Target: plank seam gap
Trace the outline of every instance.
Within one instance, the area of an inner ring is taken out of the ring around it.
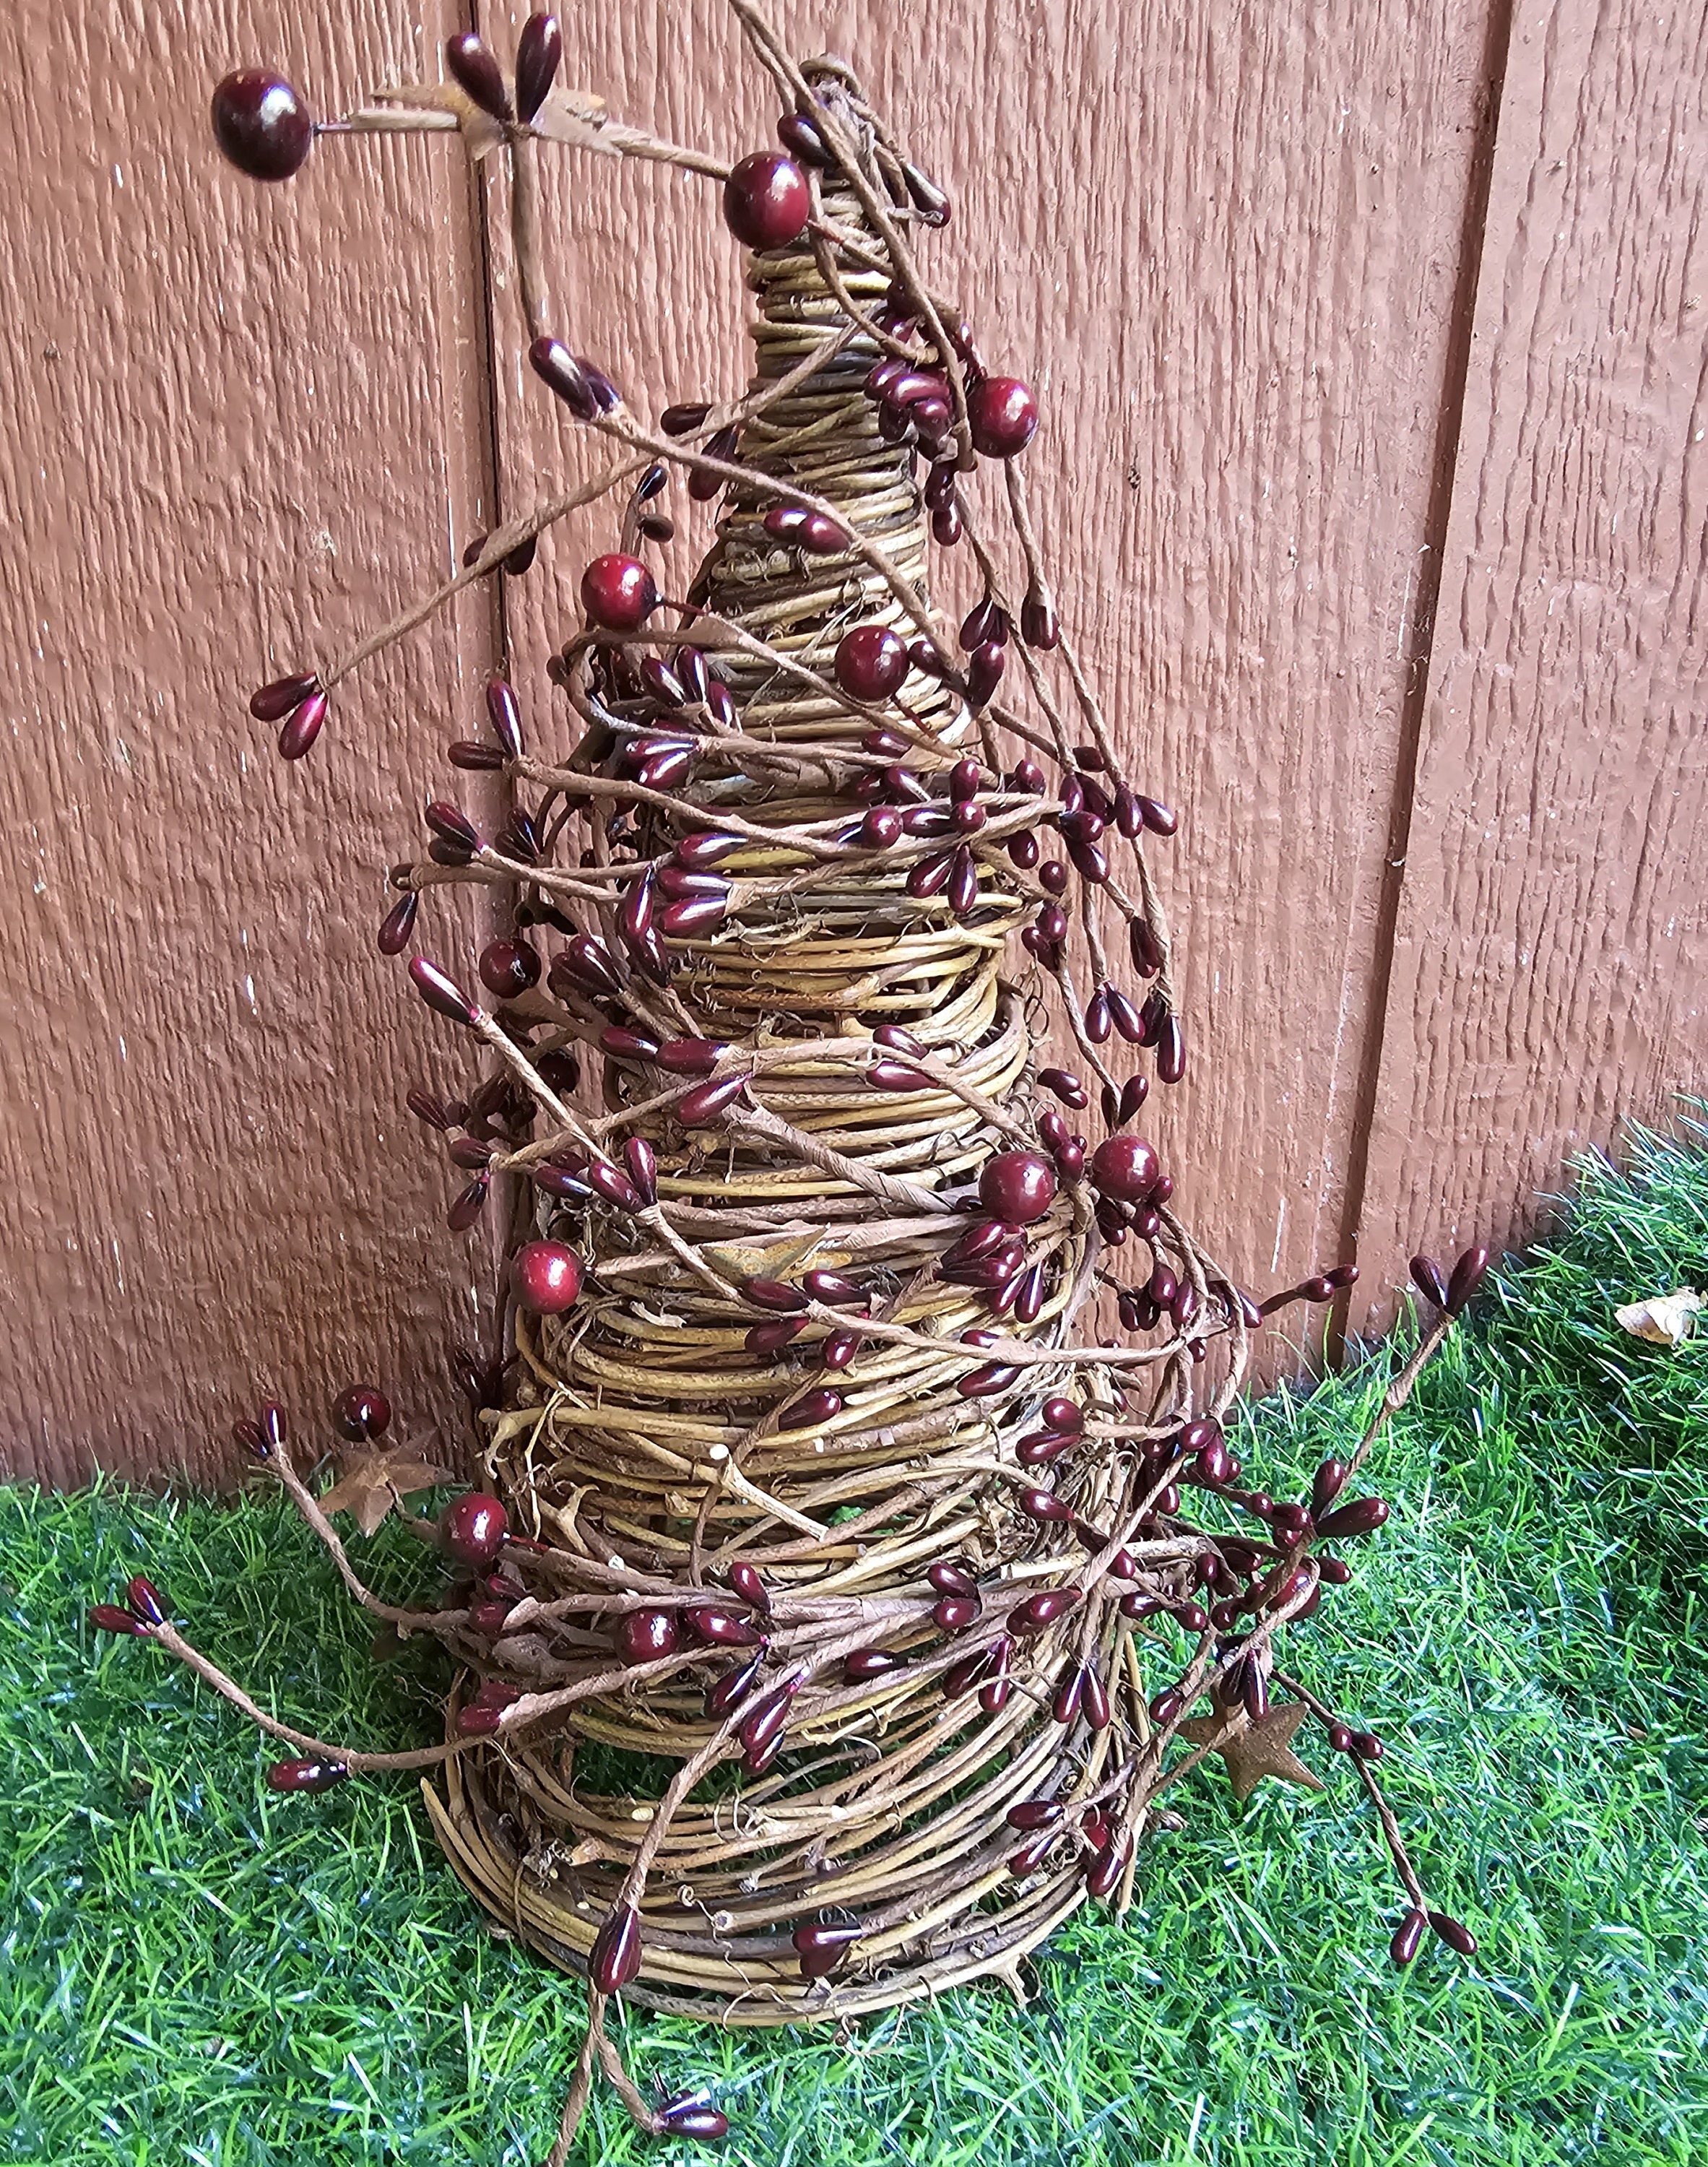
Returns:
[[[1366,1014],[1354,1101],[1338,1255],[1355,1257],[1367,1194],[1370,1152],[1386,1052],[1386,1025],[1417,781],[1446,542],[1453,501],[1494,173],[1511,41],[1515,0],[1492,0],[1485,27],[1479,81],[1485,105],[1470,167],[1443,369],[1442,395],[1433,450],[1408,677],[1403,696]],[[1325,1350],[1328,1366],[1339,1369],[1345,1360],[1351,1291],[1338,1297],[1330,1318]]]
[[[497,306],[494,291],[491,225],[491,185],[485,167],[468,162],[474,296],[481,360],[481,428],[484,491],[492,508],[491,527],[497,528],[506,517],[504,492],[505,470],[500,439]],[[505,1257],[521,1238],[531,1189],[525,1174],[504,1177],[504,1194],[492,1197],[493,1211],[482,1216],[484,1251],[494,1306],[494,1322],[502,1328],[504,1321],[503,1266]],[[489,617],[494,665],[500,675],[512,676],[511,626],[507,573],[500,567],[492,578]],[[486,933],[494,935],[510,931],[510,914],[500,906],[494,888],[486,920]],[[463,27],[482,35],[479,0],[464,0]],[[506,781],[505,810],[512,813],[519,802],[516,786]]]

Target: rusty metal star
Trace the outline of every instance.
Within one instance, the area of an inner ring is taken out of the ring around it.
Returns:
[[[406,1495],[456,1479],[452,1470],[427,1460],[420,1445],[402,1442],[342,1456],[341,1480],[319,1499],[321,1510],[328,1514],[345,1510],[353,1513],[364,1535],[372,1535]]]
[[[1253,1723],[1243,1708],[1181,1723],[1178,1735],[1192,1745],[1208,1746],[1223,1757],[1236,1800],[1243,1804],[1262,1778],[1268,1775],[1319,1792],[1326,1788],[1319,1777],[1292,1752],[1291,1740],[1309,1710],[1303,1701],[1274,1703],[1260,1719]]]

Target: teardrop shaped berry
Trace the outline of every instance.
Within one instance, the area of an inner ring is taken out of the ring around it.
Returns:
[[[595,1991],[608,1996],[617,1993],[639,1974],[642,1952],[642,1940],[638,1911],[632,1905],[614,1906],[600,1926],[589,1959],[589,1974]]]
[[[1064,1523],[1073,1517],[1071,1507],[1050,1489],[1031,1487],[1022,1489],[1018,1494],[1018,1502],[1021,1509],[1030,1517],[1041,1522]]]
[[[662,1041],[656,1052],[657,1064],[672,1073],[687,1076],[709,1076],[728,1049],[727,1042],[699,1037],[680,1037]]]
[[[1000,1364],[986,1364],[980,1366],[960,1379],[957,1386],[958,1394],[965,1398],[994,1397],[1007,1392],[1018,1380],[1020,1372],[1016,1366]]]
[[[585,1180],[591,1192],[615,1209],[632,1215],[643,1208],[640,1193],[624,1170],[607,1162],[595,1161],[586,1168]]]
[[[770,1595],[758,1569],[748,1562],[737,1560],[731,1565],[728,1576],[732,1590],[760,1616],[769,1616],[771,1610]]]
[[[622,986],[610,949],[599,936],[579,935],[572,939],[553,960],[548,979],[554,986],[560,977],[579,990],[601,996],[618,993]]]
[[[1330,1539],[1337,1539],[1367,1534],[1383,1525],[1390,1513],[1386,1501],[1374,1497],[1356,1499],[1320,1517],[1317,1522],[1318,1534]]]
[[[764,1698],[742,1721],[738,1733],[749,1767],[770,1758],[780,1740],[793,1702],[796,1685],[786,1682]]]
[[[1445,1311],[1448,1302],[1447,1286],[1441,1266],[1427,1255],[1420,1254],[1411,1258],[1409,1269],[1414,1284],[1436,1307]]]
[[[1007,1809],[1005,1820],[1011,1827],[1027,1832],[1034,1832],[1056,1825],[1062,1819],[1063,1807],[1058,1800],[1040,1799],[1019,1802]]]
[[[1051,1712],[1055,1721],[1071,1727],[1080,1713],[1084,1684],[1084,1671],[1081,1666],[1071,1661],[1065,1666],[1060,1681],[1051,1703]]]
[[[653,1147],[644,1137],[631,1136],[625,1141],[623,1147],[624,1159],[630,1179],[643,1207],[657,1202],[657,1155]]]
[[[851,1651],[843,1660],[844,1681],[850,1683],[862,1682],[905,1666],[905,1658],[885,1649],[870,1648]]]
[[[810,553],[820,555],[833,555],[848,548],[849,537],[843,527],[822,512],[808,512],[800,538],[801,546]]]
[[[456,1561],[483,1570],[489,1568],[501,1551],[509,1527],[508,1514],[502,1502],[491,1494],[476,1491],[465,1494],[446,1507],[438,1521],[438,1538],[442,1550]]]
[[[1087,1891],[1099,1901],[1113,1894],[1124,1875],[1133,1854],[1133,1840],[1129,1832],[1098,1851],[1086,1873]]]
[[[1011,1631],[1029,1635],[1041,1631],[1082,1599],[1082,1591],[1076,1586],[1041,1590],[1025,1598],[1008,1613],[1007,1623]]]
[[[510,1261],[510,1283],[519,1307],[535,1316],[558,1316],[568,1311],[579,1298],[583,1283],[583,1265],[576,1252],[560,1242],[543,1239],[525,1243]]]
[[[87,1613],[89,1624],[98,1630],[121,1636],[140,1636],[146,1630],[140,1621],[130,1610],[114,1604],[101,1603],[92,1606]]]
[[[744,1335],[743,1345],[747,1354],[758,1357],[769,1357],[779,1352],[796,1338],[805,1328],[806,1320],[801,1317],[754,1325]]]
[[[1448,1315],[1456,1317],[1460,1315],[1484,1277],[1489,1259],[1488,1248],[1478,1246],[1465,1250],[1455,1263],[1446,1289],[1445,1306]]]
[[[697,1638],[711,1645],[727,1647],[749,1647],[761,1645],[764,1637],[746,1620],[718,1606],[699,1605],[683,1612],[683,1620]]]
[[[1072,1449],[1078,1441],[1076,1438],[1046,1430],[1029,1433],[1018,1445],[1016,1456],[1021,1465],[1031,1468],[1046,1465]]]
[[[743,1075],[721,1078],[696,1086],[680,1099],[675,1109],[678,1120],[685,1129],[705,1126],[722,1114],[744,1089],[748,1078]]]
[[[262,69],[237,71],[224,77],[214,91],[212,103],[213,126],[219,147],[229,162],[252,180],[272,183],[286,180],[301,168],[315,144],[315,125],[311,114],[294,88],[281,77]]]
[[[723,186],[723,215],[730,231],[742,245],[758,252],[785,247],[801,237],[811,214],[811,196],[805,174],[793,159],[780,151],[763,151],[751,154],[734,165]]]
[[[707,1717],[721,1720],[746,1697],[759,1673],[768,1650],[763,1644],[752,1656],[715,1682],[706,1694],[705,1708]]]
[[[429,959],[417,956],[409,965],[410,975],[422,999],[436,1012],[471,1028],[479,1023],[480,1009]]]
[[[746,1282],[743,1290],[746,1298],[756,1306],[778,1314],[794,1314],[805,1311],[809,1305],[809,1298],[801,1290],[784,1282],[765,1279],[753,1279]]]
[[[563,35],[557,18],[551,13],[531,13],[520,34],[516,56],[516,97],[518,118],[525,125],[531,123],[551,89],[561,62]]]
[[[317,673],[305,672],[285,676],[259,688],[251,697],[248,711],[256,720],[267,723],[280,723],[308,698],[321,689]]]
[[[842,1272],[824,1269],[808,1270],[802,1281],[804,1290],[812,1300],[832,1306],[870,1308],[872,1297],[859,1284]]]
[[[981,1649],[959,1659],[947,1668],[942,1677],[942,1689],[946,1698],[958,1699],[970,1691],[987,1672],[990,1661],[988,1651]]]
[[[269,1788],[282,1793],[316,1793],[326,1792],[348,1778],[351,1771],[344,1762],[313,1758],[280,1760],[267,1768],[265,1780]]]
[[[1431,1910],[1427,1913],[1428,1923],[1439,1939],[1459,1954],[1468,1957],[1477,1954],[1478,1946],[1476,1938],[1461,1922],[1440,1911]]]
[[[1024,1878],[1034,1872],[1043,1864],[1057,1841],[1059,1831],[1050,1828],[1036,1836],[1010,1855],[1008,1862],[1011,1872],[1018,1878]]]
[[[948,1560],[939,1560],[933,1562],[927,1569],[926,1577],[929,1585],[940,1595],[976,1599],[978,1593],[977,1583],[971,1576]]]
[[[376,935],[377,946],[383,954],[394,956],[401,952],[410,941],[418,916],[419,896],[414,892],[410,892],[400,898],[382,920]]]
[[[1413,1908],[1406,1913],[1390,1944],[1390,1958],[1396,1968],[1403,1968],[1409,1965],[1416,1955],[1427,1921],[1424,1910]]]
[[[492,1190],[492,1174],[479,1172],[464,1189],[460,1189],[443,1218],[452,1233],[466,1233],[479,1218]]]
[[[704,2141],[715,2141],[727,2136],[730,2125],[723,2112],[696,2094],[685,2095],[659,2108],[657,2118],[658,2133],[680,2134]]]
[[[933,1607],[930,1616],[941,1630],[952,1634],[964,1630],[979,1619],[981,1608],[976,1596],[945,1595]]]
[[[305,756],[318,738],[328,713],[329,696],[324,690],[313,692],[287,716],[278,734],[278,750],[283,759],[293,761]]]
[[[579,361],[559,340],[543,335],[534,339],[529,348],[530,364],[537,375],[580,421],[594,421],[600,410],[589,380]]]
[[[805,1393],[781,1412],[779,1417],[779,1428],[786,1430],[819,1426],[831,1420],[843,1407],[842,1394],[828,1388],[817,1388]]]
[[[989,1680],[979,1688],[978,1703],[986,1715],[995,1716],[1005,1707],[1012,1693],[1013,1682],[1006,1675]]]
[[[463,31],[447,39],[444,50],[447,69],[468,98],[492,118],[504,122],[511,117],[510,100],[496,57],[476,34]]]
[[[838,1968],[852,1946],[864,1937],[865,1929],[859,1926],[818,1924],[796,1929],[791,1939],[799,1957],[801,1977],[813,1979],[825,1976]]]

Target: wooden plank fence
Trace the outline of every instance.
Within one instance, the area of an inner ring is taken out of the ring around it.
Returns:
[[[904,11],[870,0],[785,0],[777,13],[797,50],[842,51],[957,200],[933,261],[998,353],[1039,384],[1049,421],[1028,460],[1065,596],[1142,772],[1183,814],[1166,893],[1184,950],[1195,1062],[1159,1122],[1194,1225],[1252,1285],[1357,1248],[1364,1278],[1340,1326],[1385,1325],[1412,1242],[1521,1237],[1573,1152],[1707,1084],[1700,991],[1708,964],[1704,254],[1708,25],[1680,0],[1228,0],[1194,11],[1158,0],[960,0]],[[14,120],[0,148],[8,215],[0,237],[0,619],[11,658],[0,884],[0,1467],[68,1484],[100,1466],[229,1480],[230,1414],[265,1387],[305,1406],[355,1375],[378,1375],[421,1426],[449,1415],[447,1344],[472,1337],[492,1261],[442,1232],[442,1176],[400,1105],[442,1046],[370,941],[384,872],[497,655],[537,682],[595,528],[570,523],[500,602],[471,597],[374,670],[350,704],[378,766],[337,749],[285,775],[242,707],[257,676],[333,646],[447,570],[468,536],[584,456],[525,377],[503,236],[448,143],[328,146],[288,190],[257,191],[218,163],[205,124],[208,89],[226,65],[266,58],[332,110],[377,82],[434,74],[443,36],[474,19],[451,0],[80,8],[19,0],[0,28]],[[563,157],[549,172],[558,318],[646,407],[739,385],[741,269],[703,183]],[[733,152],[768,139],[773,115],[719,0],[637,0],[626,11],[563,9],[567,76],[635,120]],[[524,10],[510,0],[478,24],[505,50]]]

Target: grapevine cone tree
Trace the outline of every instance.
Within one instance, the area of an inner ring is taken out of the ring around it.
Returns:
[[[549,684],[488,686],[484,722],[447,746],[450,770],[502,774],[511,809],[489,836],[447,791],[426,806],[426,856],[394,868],[380,949],[416,949],[436,887],[489,888],[505,919],[468,988],[417,949],[409,973],[468,1052],[459,1095],[410,1098],[459,1172],[450,1226],[472,1227],[499,1194],[525,1197],[496,1359],[463,1362],[486,1480],[431,1524],[452,1573],[437,1608],[389,1604],[362,1582],[333,1522],[350,1512],[363,1528],[445,1475],[388,1443],[390,1407],[370,1386],[337,1401],[343,1479],[317,1497],[294,1465],[284,1411],[271,1401],[237,1435],[286,1488],[361,1603],[399,1631],[436,1635],[459,1665],[442,1746],[386,1754],[319,1740],[267,1719],[181,1635],[145,1579],[95,1622],[166,1646],[295,1750],[268,1772],[274,1788],[315,1793],[356,1775],[417,1768],[446,1852],[480,1904],[547,1959],[586,1977],[590,2020],[554,2159],[563,2160],[596,2070],[652,2130],[715,2137],[725,2119],[701,2094],[650,2103],[633,2088],[605,2027],[612,1996],[748,2026],[849,2017],[994,1974],[1021,1992],[1020,1958],[1086,1902],[1122,1910],[1177,1778],[1214,1754],[1242,1799],[1265,1776],[1320,1788],[1296,1746],[1307,1723],[1370,1792],[1405,1894],[1393,1958],[1409,1963],[1426,1930],[1466,1952],[1470,1937],[1427,1900],[1377,1785],[1382,1746],[1292,1675],[1301,1630],[1388,1511],[1355,1480],[1378,1433],[1476,1287],[1483,1254],[1414,1269],[1433,1319],[1368,1434],[1293,1501],[1253,1487],[1223,1431],[1256,1328],[1288,1301],[1329,1300],[1356,1274],[1340,1266],[1257,1302],[1231,1283],[1175,1213],[1166,1154],[1135,1126],[1187,1066],[1166,924],[1146,850],[1175,833],[1174,815],[1139,786],[1059,612],[1028,505],[1025,464],[1050,454],[1037,401],[915,256],[949,209],[836,61],[796,61],[748,0],[732,4],[779,99],[777,140],[731,165],[627,126],[560,85],[557,21],[529,17],[509,69],[474,35],[452,40],[440,84],[394,90],[332,125],[266,72],[228,76],[213,99],[219,147],[258,182],[288,179],[329,132],[439,130],[503,171],[537,395],[566,406],[589,445],[583,479],[477,543],[456,578],[341,657],[266,685],[250,703],[288,761],[315,752],[345,680],[470,581],[524,575],[547,524],[609,504]],[[546,313],[536,159],[556,146],[665,161],[714,180],[755,300],[752,381],[737,403],[683,402],[649,422]],[[716,538],[685,593],[663,591],[655,548],[701,505]],[[981,596],[957,628],[932,607],[936,558],[967,553]],[[1035,1031],[1053,1014],[1077,1046],[1071,1072],[1039,1057]]]

